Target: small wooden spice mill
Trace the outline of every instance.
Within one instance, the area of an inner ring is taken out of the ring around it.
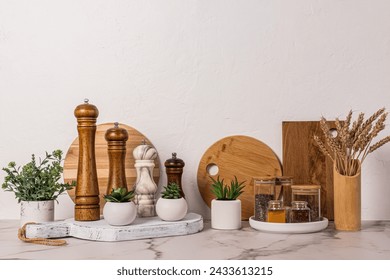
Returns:
[[[184,161],[182,159],[178,158],[177,157],[177,153],[173,152],[175,153],[172,153],[172,158],[166,160],[165,163],[167,178],[167,184],[171,183],[175,183],[179,185],[180,187],[181,196],[185,198],[184,193],[182,185],[182,179],[183,169],[185,165]]]
[[[79,136],[79,153],[77,177],[77,184],[75,194],[75,221],[90,221],[99,220],[100,218],[99,191],[95,155],[95,142],[96,122],[99,112],[96,106],[89,104],[89,100],[85,99],[83,104],[76,107],[74,114],[77,119],[78,125],[77,127]]]
[[[119,127],[119,123],[117,121],[114,125],[114,127],[107,130],[105,136],[107,143],[109,162],[109,172],[108,183],[107,187],[106,194],[110,194],[113,188],[127,188],[126,176],[125,169],[126,147],[126,142],[128,139],[128,133],[126,129]]]

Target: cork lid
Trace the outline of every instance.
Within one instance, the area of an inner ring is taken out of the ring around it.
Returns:
[[[262,177],[254,177],[253,179],[255,183],[261,183],[265,184],[269,183],[271,184],[275,184],[276,177],[270,176],[264,176]]]
[[[319,185],[293,185],[292,184],[291,189],[298,190],[318,190],[322,187]]]
[[[84,104],[82,104],[78,105],[75,109],[74,114],[76,118],[97,118],[99,114],[99,112],[96,106],[91,104],[89,104],[89,99],[84,99]]]
[[[128,133],[126,129],[122,128],[119,127],[119,123],[115,121],[114,126],[114,127],[108,129],[105,134],[105,139],[108,141],[127,141],[128,139]]]
[[[165,161],[165,167],[184,167],[185,165],[184,161],[182,159],[178,158],[177,157],[177,153],[173,152],[175,153],[172,153],[172,158],[169,159]]]

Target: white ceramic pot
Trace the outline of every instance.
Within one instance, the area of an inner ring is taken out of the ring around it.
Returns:
[[[105,221],[109,224],[113,226],[123,226],[131,224],[135,219],[137,214],[137,208],[133,201],[129,202],[106,202],[103,209],[103,214]]]
[[[171,199],[159,198],[156,205],[156,212],[159,217],[163,220],[166,221],[177,221],[182,219],[186,216],[188,208],[186,201],[184,198],[176,199]]]
[[[20,224],[22,227],[25,223],[30,222],[41,223],[46,222],[50,222],[54,221],[54,200],[47,200],[45,201],[21,201]]]
[[[214,229],[232,230],[241,228],[241,201],[237,199],[238,200],[219,200],[213,199],[211,205],[211,227]]]

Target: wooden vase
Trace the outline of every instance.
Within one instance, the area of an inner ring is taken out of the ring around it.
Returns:
[[[349,231],[359,231],[361,228],[361,171],[360,167],[357,174],[353,176],[349,176],[341,175],[334,166],[334,221],[336,230]]]

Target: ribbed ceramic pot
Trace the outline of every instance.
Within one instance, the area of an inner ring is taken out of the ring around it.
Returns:
[[[48,200],[44,201],[21,201],[20,224],[22,226],[28,222],[41,223],[46,222],[50,222],[54,221],[54,200]]]
[[[109,224],[113,226],[123,226],[131,224],[135,219],[137,215],[137,208],[133,201],[129,202],[106,202],[104,206],[103,211],[104,220]]]
[[[237,199],[238,200],[219,200],[213,199],[211,203],[211,226],[213,229],[232,230],[241,228],[241,201]]]
[[[176,199],[171,199],[159,198],[156,205],[156,212],[159,217],[163,220],[166,221],[177,221],[182,219],[186,216],[188,208],[186,201],[184,198]]]

